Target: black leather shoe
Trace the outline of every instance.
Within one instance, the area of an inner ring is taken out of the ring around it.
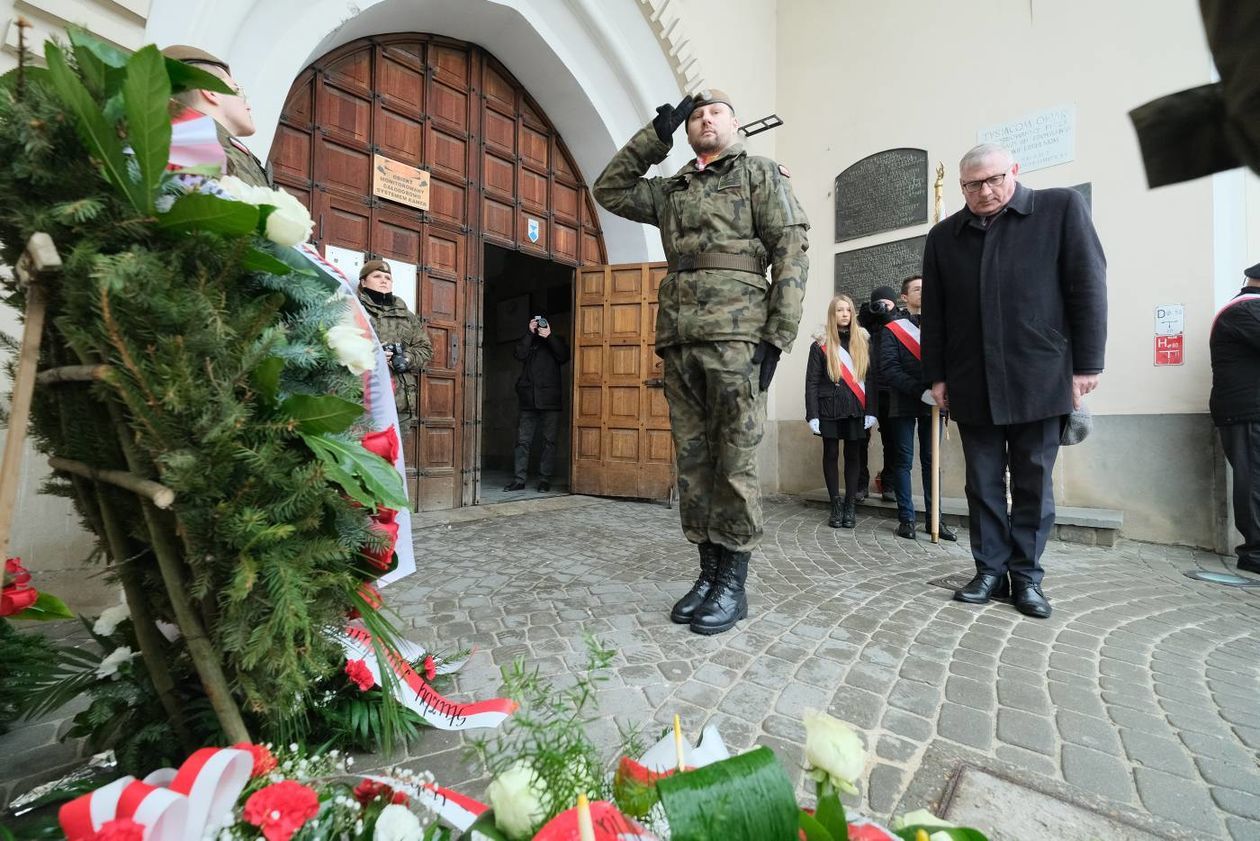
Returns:
[[[1025,615],[1035,618],[1048,618],[1051,614],[1051,606],[1041,589],[1040,585],[1024,583],[1015,583],[1013,587],[1013,604],[1016,610]]]
[[[851,500],[842,504],[842,511],[841,528],[852,529],[856,527],[856,503]]]
[[[895,534],[899,537],[911,540],[917,540],[917,535],[915,526],[913,522],[901,521],[897,528]]]
[[[996,593],[1000,583],[1004,585],[1008,576],[985,573],[977,573],[969,583],[962,588],[954,592],[954,600],[971,604],[986,604]]]
[[[519,491],[525,489],[525,483],[520,481],[515,480],[504,487],[504,491]]]
[[[894,491],[890,490],[886,490],[881,493],[881,498],[883,501],[896,502],[896,495]]]
[[[548,480],[543,480],[538,483],[537,487],[537,491],[543,493],[551,491],[551,484]]]
[[[735,552],[722,548],[715,582],[707,597],[696,611],[690,624],[690,628],[695,634],[714,635],[730,629],[740,620],[748,616],[748,606],[745,588],[750,552]]]
[[[714,583],[721,554],[721,546],[708,542],[698,544],[700,559],[700,574],[690,590],[673,606],[670,616],[672,622],[679,624],[689,624],[697,610],[707,597]]]
[[[862,488],[855,493],[854,500],[859,503],[866,499],[868,495],[868,491],[864,488]]]
[[[843,517],[843,506],[841,497],[832,497],[829,517],[828,522],[828,526],[832,528],[841,528]]]
[[[957,542],[958,538],[956,531],[943,523],[940,523],[938,537],[942,540],[953,542]],[[922,530],[925,535],[931,537],[931,529],[929,523],[925,523]]]
[[[1254,561],[1247,558],[1240,558],[1237,563],[1237,570],[1260,574],[1260,562]]]

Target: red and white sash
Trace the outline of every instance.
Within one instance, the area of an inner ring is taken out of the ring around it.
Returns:
[[[899,341],[917,360],[921,360],[920,333],[920,327],[909,319],[897,319],[887,325],[888,329]]]
[[[864,383],[854,375],[854,363],[848,351],[842,345],[837,348],[841,367],[841,378],[857,398],[864,410],[866,406],[866,397]],[[818,345],[826,356],[826,344]]]
[[[1217,322],[1222,314],[1227,310],[1237,304],[1260,300],[1260,294],[1255,293],[1249,294],[1241,294],[1241,292],[1219,309],[1214,317],[1212,324],[1209,330],[1209,336],[1210,336]]]

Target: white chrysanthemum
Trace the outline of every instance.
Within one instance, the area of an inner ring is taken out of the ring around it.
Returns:
[[[830,777],[833,785],[842,791],[856,792],[855,783],[863,773],[865,760],[865,750],[860,738],[844,723],[825,713],[814,710],[807,710],[804,715],[805,739],[805,757],[808,765]]]
[[[416,841],[422,837],[420,821],[408,808],[397,804],[389,804],[383,809],[377,819],[373,833],[373,841]]]
[[[486,793],[494,812],[496,826],[514,840],[527,838],[535,827],[545,818],[546,812],[543,801],[546,791],[545,782],[536,776],[528,762],[519,761],[494,779],[489,785]]]
[[[375,366],[376,360],[375,348],[372,342],[357,325],[342,322],[329,329],[326,334],[327,344],[335,353],[339,362],[357,376],[372,370]]]
[[[121,646],[113,651],[101,661],[96,670],[97,676],[101,678],[116,676],[121,665],[131,660],[136,655],[128,646]]]
[[[94,633],[104,636],[112,634],[120,623],[129,617],[129,607],[124,603],[109,608],[102,612],[94,624],[92,629]]]

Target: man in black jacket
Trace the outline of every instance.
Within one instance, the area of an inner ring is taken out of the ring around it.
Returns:
[[[1213,375],[1209,406],[1211,414],[1221,436],[1223,448],[1233,472],[1233,501],[1235,525],[1243,537],[1243,543],[1236,548],[1239,569],[1260,574],[1260,263],[1245,270],[1246,283],[1240,292],[1218,313],[1211,328],[1209,340]]]
[[[1052,472],[1067,415],[1097,385],[1104,363],[1107,307],[1105,257],[1082,196],[1070,189],[1032,190],[1017,183],[1018,166],[1008,149],[986,143],[969,151],[960,162],[960,181],[967,206],[931,228],[925,243],[922,345],[924,373],[932,385],[934,399],[957,423],[964,451],[971,545],[978,574],[953,596],[959,601],[983,605],[1008,579],[1015,606],[1023,614],[1044,619],[1052,610],[1041,588],[1043,572],[1039,561],[1055,521]],[[1007,510],[1005,472],[1009,465],[1012,506]]]
[[[867,330],[870,338],[870,366],[866,379],[868,399],[874,401],[868,404],[872,414],[877,418],[884,468],[879,475],[879,484],[882,489],[882,498],[889,501],[895,499],[887,467],[893,457],[893,446],[887,425],[889,402],[889,394],[879,375],[880,351],[886,325],[900,315],[896,302],[897,294],[891,286],[878,286],[871,292],[869,302],[861,306],[858,313],[858,325]],[[854,500],[861,502],[867,495],[870,479],[868,463],[870,442],[873,433],[868,429],[860,451],[859,490]]]
[[[538,492],[548,492],[551,487],[562,398],[561,366],[569,361],[570,355],[567,345],[557,337],[553,337],[549,322],[538,315],[530,320],[527,332],[513,350],[514,357],[523,363],[522,372],[516,383],[519,406],[518,432],[515,450],[514,480],[503,488],[507,491],[519,491],[525,488],[532,443],[541,424],[544,446],[540,455]]]

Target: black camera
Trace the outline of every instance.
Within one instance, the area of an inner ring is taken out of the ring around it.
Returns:
[[[540,315],[534,316],[538,329],[548,328],[549,324],[548,320],[544,317]]]
[[[404,344],[396,342],[382,343],[382,350],[387,354],[392,354],[390,361],[390,366],[395,373],[405,373],[411,369],[411,359],[406,353]]]

